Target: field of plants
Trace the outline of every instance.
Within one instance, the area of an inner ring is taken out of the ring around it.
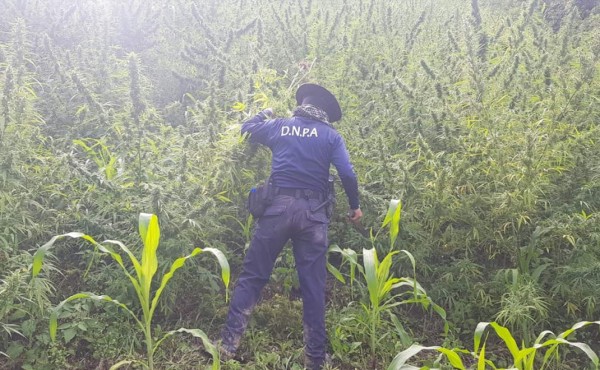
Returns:
[[[599,0],[334,0],[330,1],[240,0],[2,0],[0,10],[0,369],[303,369],[302,307],[291,249],[285,249],[255,311],[236,359],[221,363],[211,340],[218,337],[254,224],[244,205],[248,190],[269,175],[269,150],[248,144],[240,134],[241,121],[270,106],[278,116],[289,116],[297,87],[306,82],[322,84],[338,96],[345,117],[334,125],[345,139],[358,176],[364,229],[356,229],[346,220],[347,204],[340,182],[336,183],[338,205],[330,226],[329,278],[327,288],[327,326],[332,369],[598,369],[600,348],[600,16]]]

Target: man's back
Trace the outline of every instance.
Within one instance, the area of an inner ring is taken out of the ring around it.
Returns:
[[[343,183],[345,189],[350,191],[352,201],[358,208],[358,193],[351,190],[356,188],[355,175],[343,140],[339,133],[329,124],[309,118],[296,116],[289,118],[281,118],[264,121],[258,116],[244,123],[241,132],[250,134],[250,139],[254,142],[263,144],[269,147],[273,153],[271,173],[274,186],[289,188],[309,189],[326,194],[330,164],[334,164]]]

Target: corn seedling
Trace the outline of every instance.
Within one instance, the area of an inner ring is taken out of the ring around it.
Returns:
[[[382,314],[386,312],[394,319],[391,309],[396,306],[408,304],[421,304],[426,310],[431,306],[445,322],[444,327],[446,334],[448,330],[445,310],[433,302],[415,278],[396,278],[390,272],[393,256],[399,253],[399,251],[392,251],[385,256],[381,262],[378,258],[375,248],[367,250],[363,249],[364,274],[369,294],[369,304],[362,305],[369,319],[368,328],[370,336],[370,344],[371,354],[374,358],[378,343],[382,338],[379,328]],[[413,276],[415,276],[416,264],[414,258],[411,253],[402,249],[401,252],[408,256],[411,262],[413,270]],[[398,293],[392,291],[398,288],[409,288]],[[398,329],[403,330],[401,325],[395,324]]]
[[[56,338],[58,314],[62,307],[69,302],[78,299],[89,299],[111,303],[121,308],[133,318],[145,337],[147,362],[128,360],[121,361],[113,366],[114,369],[132,363],[140,363],[148,369],[153,370],[154,366],[153,356],[159,345],[166,339],[176,333],[187,333],[201,339],[205,348],[213,357],[212,369],[219,369],[219,355],[217,350],[202,330],[182,328],[168,332],[160,339],[155,342],[152,333],[152,319],[160,297],[167,284],[177,270],[190,258],[204,252],[212,253],[217,259],[221,267],[221,277],[227,290],[229,284],[230,272],[228,261],[222,252],[213,248],[195,248],[189,255],[176,259],[167,273],[163,275],[161,283],[157,290],[152,295],[151,288],[152,280],[158,268],[158,261],[156,252],[159,244],[160,232],[157,215],[141,213],[139,217],[139,231],[143,244],[141,263],[121,241],[107,240],[102,243],[98,243],[91,237],[82,233],[74,232],[56,236],[36,251],[33,261],[33,277],[37,276],[41,270],[44,257],[47,252],[57,240],[64,237],[81,238],[90,242],[100,251],[111,256],[131,282],[136,292],[143,313],[141,319],[130,308],[106,295],[98,295],[90,293],[77,293],[65,299],[54,308],[51,313],[49,328],[52,340]],[[135,271],[135,276],[130,274],[122,259],[121,255],[113,250],[109,245],[115,245],[128,255]]]
[[[387,213],[383,221],[381,228],[374,234],[372,230],[369,230],[369,236],[371,243],[374,249],[376,239],[382,230],[389,224],[390,226],[390,250],[393,249],[399,230],[399,225],[401,214],[401,201],[393,199],[390,202]],[[357,267],[364,275],[364,271],[358,262],[358,257],[356,252],[349,248],[342,249],[337,245],[331,245],[329,248],[328,253],[334,252],[342,254],[343,260],[342,266],[346,261],[349,263],[350,271],[350,284],[352,285],[355,279],[355,273]],[[345,279],[341,272],[334,266],[327,262],[327,269],[336,279],[345,284]]]
[[[399,226],[401,218],[402,206],[401,200],[396,199],[392,199],[389,204],[388,209],[381,226],[377,232],[373,232],[372,228],[368,231],[371,244],[374,249],[375,247],[375,242],[378,238],[381,232],[389,225],[389,232],[390,244],[389,251],[393,250],[396,241],[398,236],[399,230]]]
[[[388,313],[403,338],[407,338],[407,334],[391,311],[392,308],[401,305],[413,303],[420,304],[427,309],[430,305],[445,321],[446,315],[444,309],[432,302],[416,279],[416,262],[412,254],[408,250],[392,251],[399,232],[399,226],[401,214],[401,200],[392,200],[377,236],[385,226],[390,225],[390,251],[380,262],[375,248],[363,249],[363,267],[359,269],[363,275],[365,279],[369,296],[369,304],[361,304],[366,313],[368,323],[364,323],[369,331],[371,356],[374,360],[379,341],[383,338],[379,330],[383,313]],[[393,256],[401,252],[409,257],[412,266],[413,278],[404,277],[400,278],[394,277],[390,270],[392,266]],[[392,291],[398,288],[409,288],[397,293]],[[445,332],[449,328],[445,322]]]
[[[572,342],[567,339],[572,333],[579,329],[592,324],[600,325],[600,321],[591,322],[583,321],[575,324],[571,328],[556,336],[550,331],[544,331],[538,336],[533,345],[529,347],[524,345],[520,348],[508,329],[494,322],[482,322],[477,325],[474,335],[474,347],[473,351],[461,349],[449,349],[437,346],[426,347],[415,344],[397,355],[389,366],[387,370],[405,370],[426,369],[430,367],[417,367],[406,364],[412,357],[424,350],[433,350],[442,353],[436,362],[437,366],[444,355],[454,369],[466,369],[460,355],[471,355],[476,361],[478,370],[484,370],[489,367],[493,369],[500,369],[494,362],[486,357],[486,340],[482,342],[482,338],[490,326],[505,344],[512,357],[512,363],[507,369],[524,370],[545,369],[553,358],[558,358],[558,347],[563,344],[580,349],[591,361],[595,369],[599,368],[600,362],[598,357],[587,344],[579,342]],[[541,364],[535,361],[537,353],[541,348],[545,350]],[[545,339],[550,336],[554,338]]]
[[[346,261],[349,263],[350,272],[349,273],[350,283],[352,287],[355,280],[356,271],[357,267],[361,272],[363,271],[362,267],[358,263],[358,258],[357,253],[353,250],[349,248],[342,249],[337,245],[331,245],[328,250],[328,253],[334,252],[342,254],[343,260],[342,264],[340,268],[344,265]],[[343,283],[347,282],[346,281],[343,275],[339,270],[339,269],[327,262],[327,268],[330,273],[338,280]]]

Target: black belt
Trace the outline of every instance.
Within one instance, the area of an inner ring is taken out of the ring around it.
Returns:
[[[315,191],[308,189],[286,188],[281,187],[277,187],[275,194],[280,195],[285,195],[292,196],[296,198],[315,199],[320,200],[324,199],[321,192]]]

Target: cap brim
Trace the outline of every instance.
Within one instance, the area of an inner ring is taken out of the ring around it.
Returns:
[[[296,93],[296,101],[298,105],[301,105],[305,98],[310,96],[316,98],[320,103],[319,108],[323,109],[327,113],[330,122],[335,122],[340,120],[342,116],[341,108],[336,98],[330,91],[319,85],[307,83],[300,86]]]

